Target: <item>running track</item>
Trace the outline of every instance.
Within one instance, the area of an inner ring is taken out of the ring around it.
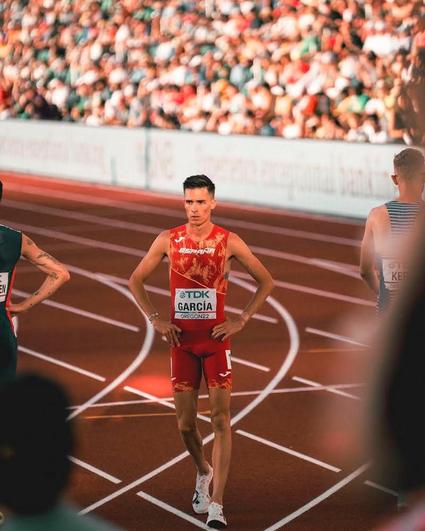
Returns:
[[[224,204],[217,209],[215,221],[242,236],[275,276],[277,287],[260,312],[233,341],[234,391],[232,414],[234,450],[225,506],[231,530],[249,531],[272,530],[356,531],[369,530],[395,509],[395,493],[375,483],[360,442],[365,374],[369,354],[364,346],[367,341],[359,332],[365,321],[374,321],[373,300],[359,279],[357,267],[362,224],[356,221]],[[71,411],[79,442],[72,458],[75,464],[69,495],[86,513],[94,512],[129,530],[175,530],[206,529],[205,518],[192,515],[190,504],[195,473],[177,433],[169,384],[169,356],[167,346],[158,338],[134,304],[125,283],[158,231],[183,222],[182,202],[173,197],[85,185],[19,175],[2,175],[6,193],[1,208],[1,222],[19,228],[71,268],[72,280],[49,301],[19,319],[19,370],[35,370],[55,378],[67,388],[73,404]],[[228,313],[235,314],[245,305],[254,287],[248,276],[235,269],[228,301]],[[162,315],[168,314],[168,272],[165,264],[149,281],[151,295]],[[43,277],[23,261],[18,267],[15,298],[36,289]],[[212,445],[205,388],[201,389],[199,424],[209,454]]]

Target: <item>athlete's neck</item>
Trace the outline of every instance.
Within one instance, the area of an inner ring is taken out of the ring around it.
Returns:
[[[210,219],[204,223],[197,225],[192,224],[189,222],[186,226],[187,234],[193,239],[201,241],[207,238],[210,234],[213,228],[213,224]]]
[[[422,198],[423,188],[423,184],[422,180],[412,180],[410,181],[400,180],[399,185],[399,194],[398,201],[404,203],[415,203],[420,202]]]

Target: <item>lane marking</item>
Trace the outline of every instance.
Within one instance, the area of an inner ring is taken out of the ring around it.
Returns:
[[[368,486],[381,491],[385,493],[393,496],[397,498],[399,497],[399,493],[389,488],[376,483],[368,480],[363,483]]]
[[[334,292],[310,287],[287,282],[276,279],[274,279],[275,286],[293,291],[305,293],[336,300],[366,306],[376,307],[376,302],[371,301]],[[231,274],[238,277],[247,279],[251,277],[247,273],[241,272],[232,272]]]
[[[324,388],[324,390],[334,394],[340,395],[349,398],[356,400],[360,400],[360,397],[357,396],[338,389],[335,389],[335,387],[329,386],[325,386],[322,384],[314,381],[299,377],[293,375],[292,379],[297,382],[307,384],[305,385],[310,385],[315,388],[320,387]]]
[[[111,382],[107,386],[69,414],[68,418],[69,420],[79,415],[92,405],[100,400],[124,382],[143,362],[148,355],[152,346],[154,338],[154,331],[152,325],[144,314],[140,310],[136,302],[133,297],[127,289],[98,274],[93,274],[92,272],[73,266],[67,266],[71,272],[74,272],[88,278],[93,278],[119,292],[132,302],[138,308],[144,319],[146,324],[146,334],[140,350],[138,354],[127,368],[126,368]]]
[[[245,437],[270,447],[316,465],[336,473],[341,472],[341,469],[317,459],[314,458],[271,441],[258,436],[247,432],[243,430],[236,430],[236,434],[237,433]]]
[[[271,394],[281,394],[303,392],[310,392],[326,390],[331,387],[335,389],[346,389],[362,387],[365,385],[361,383],[354,383],[350,384],[333,384],[329,386],[319,386],[315,387],[309,386],[295,387],[279,389],[275,389],[269,393]],[[114,407],[130,405],[152,404],[156,402],[156,399],[142,399],[140,400],[126,400],[111,402],[100,402],[92,405],[91,408]],[[258,390],[256,391],[250,391],[232,392],[230,396],[234,397],[253,396],[260,394],[262,392]],[[200,400],[209,399],[209,394],[203,394],[198,397]],[[174,401],[173,396],[161,399],[167,401]],[[78,408],[78,405],[69,407],[70,410]]]
[[[150,495],[143,491],[139,491],[136,495],[168,512],[173,514],[202,529],[211,530],[208,526],[194,517],[172,506],[161,500]]]
[[[297,510],[282,519],[266,529],[265,531],[276,531],[297,518],[337,492],[343,488],[355,479],[364,473],[370,465],[368,464],[364,464],[355,470],[350,474],[309,502]]]
[[[310,327],[308,327],[304,330],[308,333],[328,338],[356,345],[363,347],[369,347],[369,345],[359,342],[351,338],[337,334]]]
[[[25,232],[37,234],[52,238],[60,239],[73,242],[78,243],[84,246],[92,247],[97,249],[100,248],[111,251],[132,256],[136,256],[140,258],[146,255],[146,251],[126,246],[114,244],[103,241],[75,236],[64,232],[18,223],[8,220],[2,220],[7,224],[11,225]],[[257,254],[279,259],[286,260],[309,265],[326,269],[323,262],[315,262],[314,259],[290,253],[255,246],[251,246],[251,250]],[[344,273],[343,268],[339,272]],[[350,263],[345,265],[351,267]]]
[[[69,460],[75,464],[101,477],[115,484],[118,484],[122,482],[121,480],[103,471],[98,468],[72,456],[68,456]]]
[[[301,353],[330,353],[339,352],[337,353],[346,352],[360,352],[358,351],[362,348],[316,348],[318,349],[312,348],[314,349],[310,349],[302,350]]]
[[[55,239],[59,239],[98,249],[102,249],[132,256],[141,257],[145,256],[146,252],[133,248],[127,246],[110,243],[103,241],[90,238],[81,237],[60,231],[15,222],[8,220],[2,220],[6,223],[26,233],[33,233]]]
[[[141,417],[158,417],[171,416],[175,417],[175,413],[168,412],[166,413],[148,413],[126,414],[112,414],[108,415],[86,416],[82,418],[85,420],[89,420],[112,419],[134,418]],[[208,410],[199,412],[202,414],[208,414],[211,412]]]
[[[260,364],[248,361],[232,355],[232,362],[233,362],[253,368],[264,372],[269,372],[270,368]]]
[[[145,224],[130,222],[118,219],[90,214],[79,211],[64,210],[43,205],[43,206],[8,199],[2,202],[2,206],[8,207],[15,209],[60,217],[67,219],[73,219],[93,224],[102,225],[108,227],[117,228],[158,235],[164,228]],[[80,229],[83,226],[79,225]]]
[[[132,325],[116,320],[91,312],[72,306],[56,302],[50,299],[44,299],[41,303],[45,305],[65,311],[101,322],[134,332],[140,332],[140,327]],[[24,291],[14,289],[12,294],[22,297],[28,297],[30,294]]]
[[[168,408],[175,410],[175,404],[165,399],[162,399],[151,394],[135,388],[131,386],[125,386],[124,389],[129,392],[145,398],[150,399],[154,402],[162,405]],[[197,413],[197,418],[201,420],[208,422],[206,423],[211,423],[211,418],[204,415],[200,412]]]
[[[68,363],[46,355],[28,348],[22,346],[18,346],[18,351],[19,351],[32,356],[56,365],[60,366],[77,373],[81,374],[98,381],[105,382],[107,379],[97,374]]]
[[[247,415],[264,400],[269,396],[272,391],[287,374],[294,362],[298,352],[300,340],[298,330],[295,321],[289,312],[275,299],[270,295],[266,301],[278,312],[288,329],[290,346],[281,366],[278,371],[257,397],[231,419],[231,425],[234,425]],[[80,514],[86,514],[122,495],[161,473],[187,457],[189,453],[185,451],[162,465],[111,494],[93,503],[80,511]],[[255,292],[256,288],[250,284],[240,279],[232,279],[232,281],[247,289],[248,291]],[[211,433],[202,440],[204,445],[213,440],[215,434]]]
[[[255,231],[263,233],[276,234],[301,239],[305,239],[355,247],[359,247],[361,242],[357,239],[335,236],[332,235],[255,222],[240,220],[223,216],[214,216],[215,222],[228,226],[237,227],[249,231]],[[91,200],[89,203],[97,202],[96,203],[132,211],[148,213],[180,219],[182,216],[182,211],[147,205],[142,206],[135,204],[96,197],[96,201]],[[4,205],[12,208],[33,211],[73,219],[78,219],[89,222],[108,225],[115,220],[109,217],[109,222],[104,222],[102,216],[92,216],[87,214],[81,213],[81,217],[75,212],[69,216],[59,209],[48,207],[50,209],[43,212],[40,207],[29,205],[24,203],[24,207],[19,201],[5,200]],[[158,233],[158,227],[133,223],[122,222],[121,220],[117,220],[116,227],[128,230],[136,230],[140,232]],[[51,197],[59,196],[68,200],[75,200],[76,195],[80,201],[82,194],[64,194],[56,191],[52,191]],[[38,190],[35,195],[45,195]],[[30,195],[35,192],[23,190]],[[13,183],[9,188],[14,189]],[[87,198],[86,196],[84,202],[87,203]]]
[[[88,203],[95,203],[99,199],[99,195],[90,195],[69,191],[83,188],[91,192],[95,192],[99,190],[110,194],[111,192],[115,193],[127,194],[131,193],[132,197],[160,199],[167,199],[174,203],[181,204],[181,198],[175,194],[159,191],[150,190],[131,187],[119,186],[103,185],[99,183],[93,184],[46,176],[2,170],[1,174],[17,180],[27,180],[31,179],[34,182],[42,182],[43,184],[56,185],[62,188],[67,188],[67,192],[58,192],[56,188],[43,187],[43,189],[58,193],[62,199],[68,199],[69,196],[79,196],[81,202]],[[302,212],[288,208],[284,209],[246,204],[242,205],[238,203],[230,201],[223,201],[223,207],[244,212],[249,211],[266,214],[275,215],[279,217],[289,217],[305,219],[310,219],[314,221],[320,220],[330,223],[354,226],[364,225],[364,219],[351,218],[328,214]],[[27,193],[26,188],[33,190],[33,194],[45,197],[45,193],[40,193],[40,186],[34,186],[30,184],[19,184],[12,182],[8,182],[8,188]],[[131,204],[128,200],[125,204]],[[176,214],[181,211],[175,210]],[[92,200],[88,201],[89,196]]]

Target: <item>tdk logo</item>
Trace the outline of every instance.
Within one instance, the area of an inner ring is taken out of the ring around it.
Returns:
[[[196,299],[205,298],[210,298],[209,295],[210,295],[209,290],[199,290],[195,291],[185,290],[187,291],[182,291],[180,294],[180,298]]]

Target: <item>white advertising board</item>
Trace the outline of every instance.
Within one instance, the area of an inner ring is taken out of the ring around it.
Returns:
[[[7,120],[0,123],[0,169],[100,183],[121,185],[181,194],[182,182],[188,175],[206,173],[216,183],[218,199],[281,208],[288,208],[347,216],[364,217],[372,207],[394,197],[395,190],[389,177],[392,169],[392,157],[404,147],[397,145],[378,145],[300,140],[246,136],[225,136],[169,131],[107,127],[98,128],[53,122],[27,122]]]
[[[98,183],[145,187],[146,133],[144,129],[133,130],[126,128],[105,127],[97,128],[58,122],[0,120],[0,169],[56,177],[61,177]]]

